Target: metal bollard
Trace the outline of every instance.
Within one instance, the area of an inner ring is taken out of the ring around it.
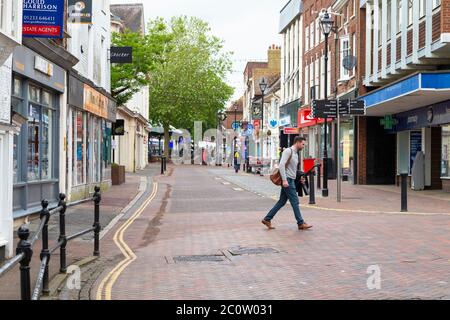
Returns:
[[[31,300],[31,289],[30,268],[29,266],[33,253],[31,246],[31,244],[28,240],[30,233],[28,227],[24,226],[19,227],[18,234],[20,240],[16,249],[16,254],[24,254],[24,255],[20,262],[20,273],[21,295],[21,300]]]
[[[321,166],[320,164],[317,168],[317,189],[321,189]]]
[[[94,199],[94,223],[93,227],[95,228],[94,233],[94,251],[93,255],[96,256],[100,256],[100,233],[101,229],[100,220],[100,206],[101,198],[100,187],[96,186],[95,188]]]
[[[310,205],[314,205],[316,204],[315,197],[315,183],[314,179],[315,175],[315,171],[313,170],[312,170],[309,175],[310,187],[310,192],[309,197],[310,195],[309,203]]]
[[[161,175],[164,175],[164,157],[161,156]]]
[[[407,184],[408,175],[407,173],[403,173],[402,175],[401,173],[401,212],[408,212],[408,208],[407,189],[408,189]]]
[[[49,240],[48,237],[48,224],[50,216],[48,207],[49,203],[46,199],[41,201],[42,209],[40,215],[40,219],[44,221],[44,224],[42,232],[42,248],[40,256],[41,262],[45,257],[47,260],[43,277],[43,285],[42,290],[43,294],[48,295],[49,293],[49,261],[51,256],[48,245]]]
[[[59,222],[60,226],[60,234],[58,240],[60,242],[62,242],[60,249],[60,273],[66,273],[67,269],[66,256],[66,248],[67,244],[65,218],[65,214],[67,207],[66,200],[65,202],[66,196],[66,195],[62,193],[59,196],[59,200],[58,207],[62,207],[61,211],[60,212],[60,218]]]

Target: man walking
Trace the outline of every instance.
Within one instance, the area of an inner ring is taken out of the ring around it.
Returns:
[[[275,229],[271,222],[280,209],[284,207],[289,199],[293,209],[295,217],[296,218],[299,230],[306,230],[312,228],[312,226],[307,224],[302,217],[299,206],[299,198],[296,189],[296,183],[299,160],[299,152],[305,148],[306,139],[302,137],[295,137],[293,146],[287,149],[283,152],[279,167],[280,174],[282,178],[283,182],[279,200],[277,203],[264,219],[262,222],[269,230]],[[304,178],[298,183],[304,183],[305,179]]]

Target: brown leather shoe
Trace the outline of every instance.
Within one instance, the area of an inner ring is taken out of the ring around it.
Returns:
[[[269,230],[273,230],[276,228],[274,227],[273,227],[270,221],[262,220],[262,222]]]
[[[305,223],[301,225],[298,225],[298,229],[301,230],[307,230],[312,228],[314,226],[309,225]]]

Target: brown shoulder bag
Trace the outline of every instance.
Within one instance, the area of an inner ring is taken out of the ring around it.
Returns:
[[[270,176],[270,180],[276,185],[278,186],[282,186],[283,183],[282,178],[278,167],[272,173]],[[286,167],[289,165],[293,155],[293,151],[291,147],[291,154],[287,162],[286,163]]]

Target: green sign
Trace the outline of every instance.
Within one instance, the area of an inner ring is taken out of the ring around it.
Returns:
[[[397,123],[397,121],[391,116],[393,115],[386,115],[385,118],[380,121],[381,125],[385,127],[383,128],[386,130],[392,130]]]

